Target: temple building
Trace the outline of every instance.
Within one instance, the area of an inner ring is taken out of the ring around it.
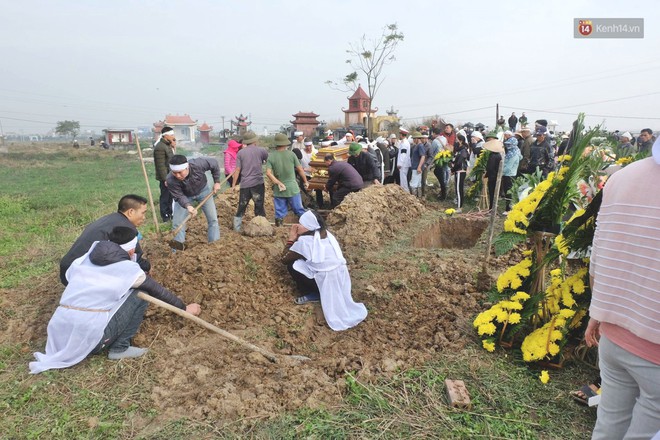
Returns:
[[[242,136],[247,130],[248,132],[248,127],[253,123],[247,120],[248,118],[241,113],[240,116],[235,116],[236,120],[230,121],[233,133]]]
[[[345,114],[345,126],[347,127],[360,124],[366,127],[367,123],[367,114],[370,118],[374,118],[378,109],[371,109],[371,102],[368,95],[366,93],[359,85],[354,94],[348,98],[349,102],[349,107],[347,110],[342,108],[342,110]]]
[[[212,131],[213,127],[208,125],[205,121],[202,125],[197,128],[200,134],[199,140],[202,144],[207,145],[210,143],[210,132]]]
[[[317,127],[319,126],[320,122],[315,119],[320,115],[310,112],[304,112],[300,111],[297,113],[292,115],[295,119],[291,122],[293,126],[295,131],[301,131],[306,138],[311,138],[315,136],[317,132]]]

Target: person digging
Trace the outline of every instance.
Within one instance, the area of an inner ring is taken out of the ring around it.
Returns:
[[[192,202],[200,202],[211,193],[216,194],[220,189],[220,168],[217,160],[213,158],[201,157],[189,160],[185,156],[176,154],[170,160],[170,172],[167,177],[167,185],[174,200],[172,228],[176,230],[185,220],[189,213],[194,217],[198,211]],[[208,226],[207,237],[209,244],[220,239],[220,232],[215,203],[213,197],[200,207],[206,218]],[[185,241],[186,228],[185,224],[175,236],[173,244],[177,243],[180,248]],[[206,171],[210,171],[214,182],[212,189],[208,187],[206,175]]]

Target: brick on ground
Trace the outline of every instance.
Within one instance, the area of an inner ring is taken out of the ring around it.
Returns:
[[[463,380],[457,380],[445,379],[445,385],[447,389],[447,396],[449,404],[452,407],[466,409],[471,409],[471,402],[467,388],[466,388]]]

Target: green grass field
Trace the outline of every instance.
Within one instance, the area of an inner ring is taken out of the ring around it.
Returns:
[[[551,381],[544,385],[537,378],[539,371],[527,367],[515,352],[500,351],[489,355],[473,341],[462,351],[443,354],[422,368],[397,372],[394,377],[367,384],[348,374],[344,400],[338,407],[319,409],[304,409],[291,413],[247,420],[197,420],[167,417],[158,413],[150,399],[150,391],[155,382],[149,371],[159,367],[148,362],[141,364],[111,363],[98,356],[72,368],[30,376],[26,370],[33,351],[43,349],[43,340],[29,342],[17,340],[0,344],[0,439],[98,439],[121,438],[178,439],[215,438],[331,439],[358,438],[509,439],[588,439],[595,420],[595,410],[575,405],[567,393],[592,378],[595,372],[575,363],[559,371],[551,371]],[[30,311],[30,285],[56,280],[57,262],[86,224],[116,209],[117,198],[126,193],[146,194],[145,184],[137,156],[113,151],[50,149],[42,151],[10,147],[10,153],[0,155],[0,294],[8,289],[25,291],[25,304],[1,303],[0,332],[11,331],[8,321]],[[468,410],[451,409],[446,403],[444,382],[446,378],[465,380],[472,400],[472,408]],[[147,164],[153,190],[158,193],[153,176],[153,165]],[[150,214],[142,233],[154,232]]]

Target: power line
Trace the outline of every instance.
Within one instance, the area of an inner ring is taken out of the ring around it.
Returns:
[[[577,116],[575,112],[566,112],[546,110],[526,108],[522,107],[501,105],[501,108],[517,109],[527,111],[543,113],[560,114]],[[587,113],[586,116],[593,117],[615,118],[630,119],[653,120],[660,120],[660,117],[647,117],[631,116],[613,115],[609,115],[595,114]]]

